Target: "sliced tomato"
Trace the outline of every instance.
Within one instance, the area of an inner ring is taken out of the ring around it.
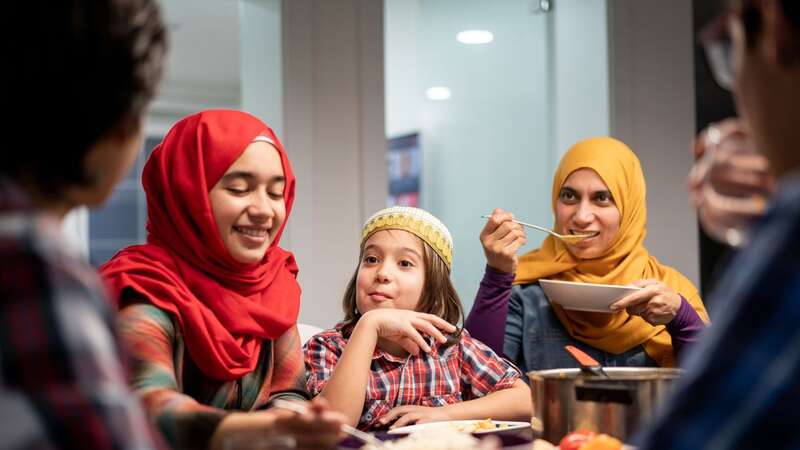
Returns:
[[[585,443],[591,438],[595,436],[595,432],[588,430],[577,430],[569,433],[563,437],[559,444],[559,450],[579,450],[581,446]]]

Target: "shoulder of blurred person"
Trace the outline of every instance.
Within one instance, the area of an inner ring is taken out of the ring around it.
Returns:
[[[741,250],[731,262],[711,296],[714,303],[725,304],[709,332],[685,361],[686,374],[673,392],[669,402],[640,438],[641,449],[758,448],[800,448],[800,436],[796,431],[796,409],[800,396],[800,308],[800,240],[796,239],[800,231],[800,154],[797,150],[800,129],[795,123],[800,112],[800,3],[795,0],[733,1],[728,16],[734,63],[734,92],[739,113],[751,128],[756,148],[767,157],[778,182],[775,194],[764,216],[755,223],[751,231],[751,242]]]
[[[4,448],[154,448],[159,445],[140,406],[128,388],[106,296],[98,276],[87,263],[81,261],[61,230],[60,220],[74,206],[102,204],[128,169],[138,151],[144,112],[161,78],[167,33],[155,0],[77,0],[50,2],[18,2],[6,5],[0,20],[0,44],[6,69],[0,73],[5,135],[3,155],[0,164],[0,424]]]
[[[797,448],[800,444],[793,419],[800,396],[800,334],[797,324],[800,320],[800,241],[796,238],[800,230],[800,171],[785,179],[764,217],[757,223],[751,243],[734,257],[711,296],[711,300],[722,306],[714,325],[683,362],[686,374],[671,395],[669,404],[641,437],[641,449],[762,448],[780,442],[780,448]]]
[[[51,215],[26,207],[24,195],[7,181],[0,180],[0,315],[0,356],[3,362],[0,374],[0,432],[4,448],[52,448],[90,446],[94,448],[155,448],[156,440],[137,401],[129,392],[114,333],[112,315],[99,278],[94,270],[79,258],[77,250],[65,241],[60,222]]]

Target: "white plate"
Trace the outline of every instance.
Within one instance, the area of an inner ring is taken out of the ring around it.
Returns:
[[[390,429],[388,434],[408,434],[423,431],[429,431],[444,428],[468,429],[469,427],[473,427],[482,420],[457,420],[455,421],[445,421],[406,426]],[[492,420],[495,427],[494,429],[486,429],[474,431],[473,434],[503,433],[510,432],[516,433],[522,430],[531,429],[531,424],[527,422],[506,421]]]
[[[629,286],[584,283],[555,280],[540,279],[539,283],[549,300],[558,304],[566,309],[584,311],[610,313],[610,305],[625,296],[640,289],[639,287]]]

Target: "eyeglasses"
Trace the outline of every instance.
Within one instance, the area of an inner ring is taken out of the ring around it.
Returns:
[[[713,77],[717,84],[724,89],[731,90],[733,86],[732,55],[732,43],[728,29],[728,23],[733,12],[727,12],[718,16],[704,27],[701,31],[699,37],[700,41],[703,46],[708,63]]]
[[[729,30],[730,21],[734,18],[742,20],[745,15],[754,11],[762,0],[739,0],[735,5],[718,16],[700,30],[699,39],[704,48],[706,57],[714,79],[719,86],[727,90],[732,90],[734,81],[732,65],[733,46]]]

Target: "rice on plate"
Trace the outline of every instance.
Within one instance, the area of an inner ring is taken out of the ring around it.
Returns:
[[[441,429],[422,431],[417,432],[396,440],[383,442],[381,445],[364,445],[361,450],[479,450],[479,440],[467,433],[451,428],[441,428]]]

